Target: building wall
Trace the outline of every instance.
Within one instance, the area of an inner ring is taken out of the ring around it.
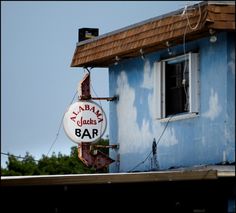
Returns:
[[[218,33],[216,43],[210,43],[208,37],[185,44],[186,52],[193,50],[198,50],[200,59],[200,109],[199,116],[187,119],[167,122],[161,122],[158,120],[154,119],[155,104],[154,99],[154,78],[155,62],[162,58],[169,57],[167,50],[145,55],[145,59],[137,58],[122,60],[116,65],[109,67],[109,86],[110,96],[119,95],[119,101],[110,103],[110,125],[109,136],[111,144],[119,144],[119,150],[110,150],[110,156],[114,159],[120,158],[120,162],[111,164],[109,172],[141,171],[148,171],[156,168],[153,163],[155,160],[152,154],[152,145],[154,137],[158,141],[166,125],[168,125],[157,146],[157,159],[160,169],[167,169],[171,167],[190,166],[202,164],[213,164],[225,161],[231,162],[235,161],[235,92],[235,56],[234,35],[227,33]],[[184,45],[180,45],[171,48],[172,55],[183,53]]]

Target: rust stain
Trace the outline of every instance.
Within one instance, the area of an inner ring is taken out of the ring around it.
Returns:
[[[115,161],[102,152],[98,150],[92,150],[91,147],[91,143],[85,142],[83,142],[78,145],[78,156],[81,161],[87,166],[89,167],[93,167],[98,170],[108,166],[110,164],[114,162]]]

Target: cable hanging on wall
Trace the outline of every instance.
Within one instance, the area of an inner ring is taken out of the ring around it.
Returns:
[[[155,162],[153,162],[155,165],[156,169],[160,170],[159,166],[159,162],[157,160],[157,146],[160,142],[161,139],[165,132],[170,121],[175,114],[172,115],[171,114],[162,132],[157,141],[157,143],[154,137],[153,141],[152,146],[152,149],[151,150],[143,161],[140,162],[127,172],[132,172],[141,165],[144,164],[151,155],[152,153],[153,155],[153,159],[151,159]]]
[[[182,16],[185,16],[187,21],[186,26],[184,31],[183,40],[183,50],[185,58],[184,68],[183,73],[183,77],[182,84],[183,86],[186,99],[186,102],[184,107],[185,111],[188,111],[189,109],[189,94],[188,87],[189,81],[188,83],[188,78],[186,78],[187,66],[188,64],[189,66],[189,61],[187,64],[188,59],[188,55],[186,53],[186,38],[187,30],[188,26],[191,30],[195,30],[199,27],[202,15],[200,4],[198,2],[198,7],[199,17],[197,22],[195,26],[191,26],[188,14],[188,9],[189,11],[188,5],[186,5],[183,11]],[[196,9],[194,8],[189,8],[194,10]]]
[[[198,4],[199,18],[195,26],[193,26],[195,27],[191,26],[188,14],[188,8],[187,4],[184,10],[186,11],[184,12],[183,12],[186,17],[188,26],[191,30],[195,30],[199,27],[201,19],[202,14],[201,13],[201,8],[199,2]],[[194,10],[196,9],[194,8],[193,8]]]
[[[159,167],[159,163],[157,157],[157,146],[155,138],[154,138],[152,146],[152,151],[151,166],[151,170],[155,170],[154,171],[161,169]]]

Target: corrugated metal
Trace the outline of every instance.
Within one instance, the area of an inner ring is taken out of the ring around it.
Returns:
[[[179,10],[169,16],[162,16],[164,18],[152,19],[148,22],[143,22],[143,24],[135,25],[131,28],[113,33],[104,37],[94,39],[83,44],[78,44],[73,57],[71,65],[73,67],[106,67],[114,63],[116,56],[123,59],[140,55],[140,49],[142,49],[145,54],[165,48],[166,48],[165,41],[171,41],[173,45],[182,43],[184,33],[186,33],[186,40],[188,41],[197,39],[197,38],[209,35],[208,29],[211,28],[218,30],[235,30],[235,9],[234,5],[215,5],[201,4],[201,14],[199,11],[198,5],[195,5],[194,9],[188,10],[188,16],[191,26],[196,26],[199,21],[198,27],[194,31],[187,26],[187,20],[186,15],[181,15],[181,10]]]

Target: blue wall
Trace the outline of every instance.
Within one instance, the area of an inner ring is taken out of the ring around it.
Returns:
[[[157,147],[157,158],[160,168],[164,170],[171,167],[188,166],[203,164],[213,164],[221,162],[225,160],[231,162],[235,161],[235,75],[235,51],[234,36],[229,33],[218,33],[216,43],[210,43],[208,38],[201,39],[186,44],[186,51],[198,50],[200,58],[200,109],[199,116],[193,118],[174,121],[170,121]],[[110,167],[110,172],[124,172],[133,170],[138,171],[147,171],[151,170],[153,161],[152,154],[146,158],[152,150],[153,137],[158,140],[167,123],[154,119],[154,93],[153,89],[154,83],[154,63],[162,58],[168,57],[167,50],[159,51],[145,56],[145,61],[141,57],[120,61],[119,65],[114,65],[109,68],[109,86],[110,96],[119,95],[119,101],[110,103],[110,128],[109,136],[111,144],[119,144],[119,150],[110,150],[110,156],[115,160],[119,154],[120,163],[113,163]],[[173,55],[183,53],[183,45],[179,45],[171,48]]]

